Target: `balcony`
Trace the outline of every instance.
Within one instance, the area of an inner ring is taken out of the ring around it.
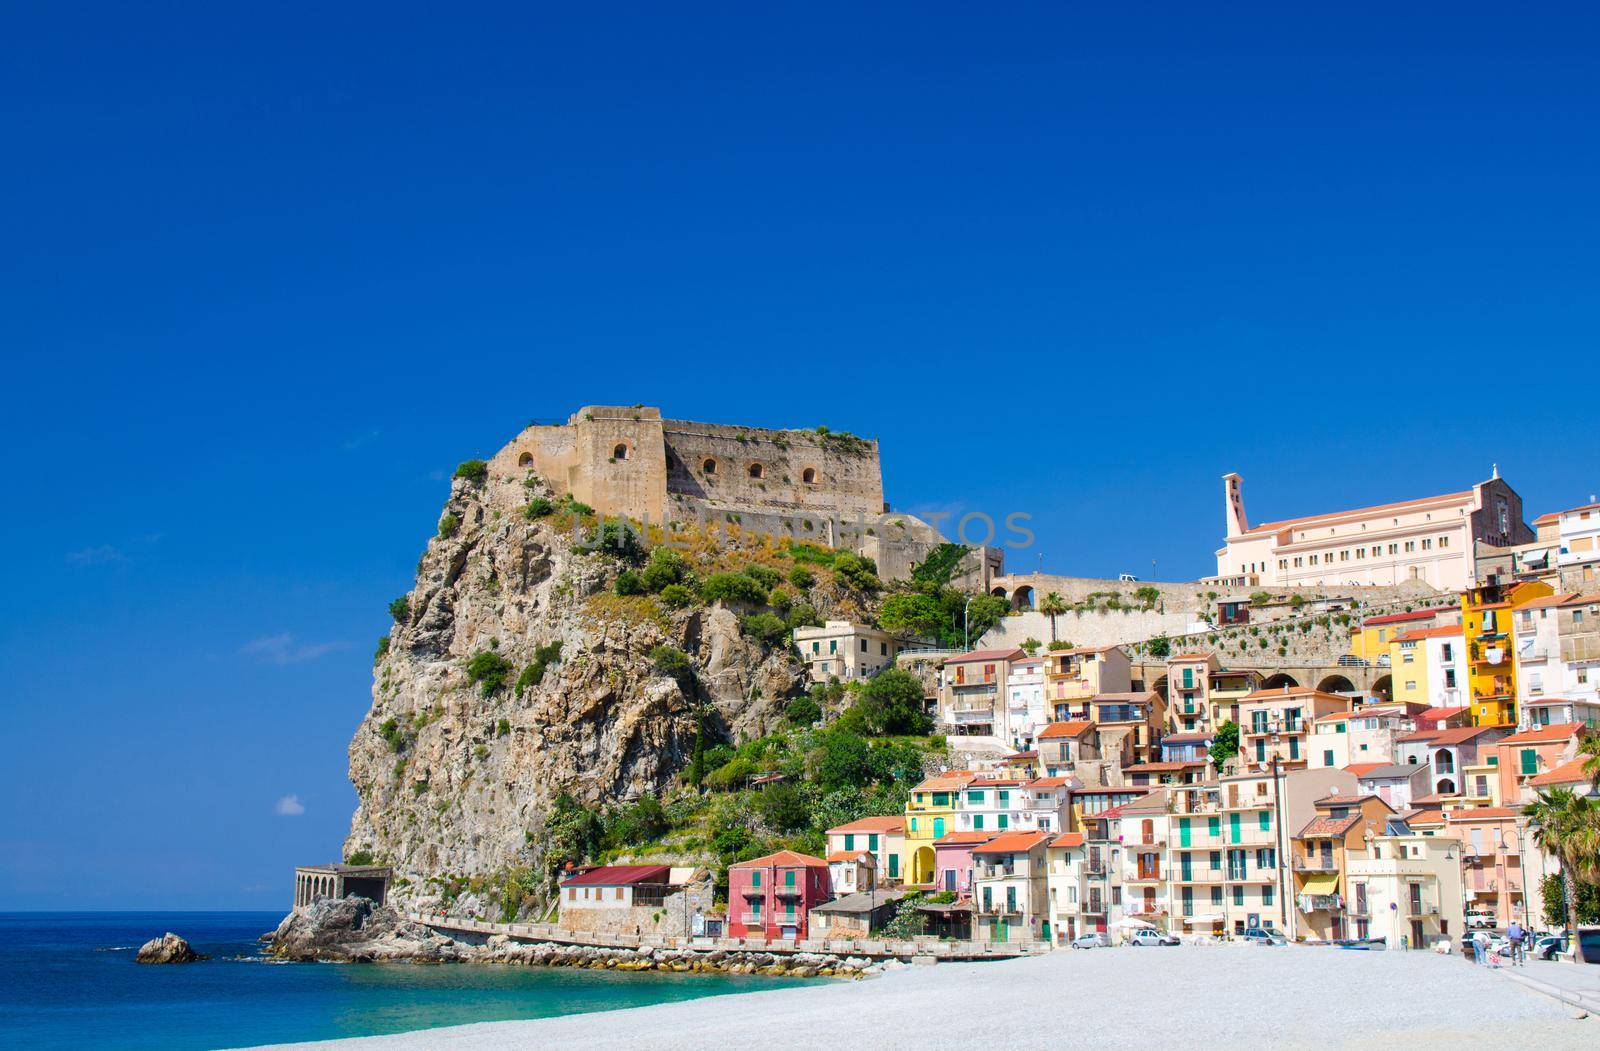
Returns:
[[[754,913],[742,913],[737,916],[738,922],[747,927],[754,927],[759,928],[765,926],[766,918],[762,914]]]
[[[1125,878],[1125,882],[1134,883],[1162,883],[1164,878],[1158,866],[1154,868],[1139,868],[1128,874]]]
[[[774,891],[775,896],[784,898],[801,897],[804,888],[799,885],[783,885],[775,888]]]
[[[1224,870],[1220,868],[1213,869],[1208,867],[1194,867],[1186,871],[1180,867],[1172,877],[1174,882],[1182,884],[1215,884],[1223,882],[1224,876]]]
[[[1003,900],[985,901],[980,902],[977,908],[977,912],[983,915],[1019,915],[1022,911],[1020,902]]]
[[[1106,915],[1105,901],[1098,898],[1090,898],[1081,906],[1081,910],[1084,914],[1091,915]]]
[[[992,706],[973,706],[971,707],[959,707],[952,709],[950,713],[952,721],[957,724],[978,724],[994,722],[994,710]]]
[[[1315,857],[1303,856],[1294,858],[1293,867],[1294,872],[1313,873],[1328,873],[1337,872],[1339,867],[1336,860],[1331,857]]]
[[[1165,906],[1158,904],[1147,904],[1142,903],[1129,903],[1124,910],[1126,916],[1143,918],[1167,916],[1168,910]]]

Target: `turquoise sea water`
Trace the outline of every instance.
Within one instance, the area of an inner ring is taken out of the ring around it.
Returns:
[[[379,1034],[474,1022],[553,1016],[772,988],[801,981],[750,976],[619,974],[574,969],[470,965],[358,965],[269,963],[259,959],[257,937],[280,921],[280,914],[254,913],[0,914],[0,1045],[29,1049],[146,1048],[176,1051]],[[183,966],[140,966],[133,961],[137,945],[170,929],[214,959]]]

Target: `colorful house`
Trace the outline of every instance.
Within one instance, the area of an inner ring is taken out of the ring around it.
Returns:
[[[809,915],[811,907],[832,899],[828,864],[823,859],[786,850],[729,866],[729,893],[728,930],[731,938],[757,940],[804,939],[809,936]]]
[[[1211,676],[1221,668],[1213,654],[1200,652],[1174,654],[1167,659],[1167,689],[1170,729],[1185,731],[1207,731],[1213,729],[1210,719],[1210,690]]]
[[[1347,862],[1349,913],[1353,938],[1384,938],[1389,947],[1423,948],[1459,937],[1465,930],[1459,844],[1447,838],[1417,834],[1376,835],[1359,850],[1352,851]]]
[[[1517,820],[1519,811],[1505,807],[1474,807],[1446,811],[1443,835],[1460,839],[1462,850],[1462,881],[1468,923],[1476,916],[1491,920],[1494,926],[1502,928],[1524,915],[1524,894],[1526,889],[1522,865],[1521,835]]]
[[[954,734],[991,737],[1009,743],[1013,737],[1009,723],[1008,681],[1011,662],[1027,660],[1022,649],[1013,647],[970,651],[947,659],[939,671],[938,690],[940,721],[954,730]]]
[[[1263,689],[1246,696],[1241,704],[1240,753],[1246,766],[1259,770],[1270,768],[1275,758],[1280,767],[1304,767],[1308,765],[1308,731],[1314,719],[1351,709],[1351,698],[1299,686]]]
[[[934,882],[936,857],[934,843],[957,828],[958,795],[974,778],[970,773],[946,774],[926,779],[913,788],[905,811],[905,867],[908,883],[915,886],[928,886]]]
[[[1056,836],[1045,832],[1011,832],[995,837],[973,850],[973,889],[976,941],[992,943],[1051,940],[1048,899],[1046,845]]]
[[[1587,727],[1580,724],[1564,723],[1526,730],[1502,739],[1494,747],[1499,784],[1498,800],[1504,805],[1512,806],[1531,801],[1537,787],[1530,784],[1538,777],[1562,766],[1577,757],[1581,742],[1588,733]]]
[[[941,891],[949,891],[961,896],[969,896],[972,888],[972,850],[998,835],[994,832],[958,831],[946,834],[934,843],[935,857],[935,887]]]
[[[1037,733],[1037,745],[1040,764],[1046,776],[1070,776],[1079,762],[1098,761],[1100,757],[1093,721],[1086,719],[1050,723]]]
[[[1347,867],[1351,851],[1364,850],[1367,837],[1387,834],[1387,822],[1396,812],[1376,796],[1338,795],[1315,801],[1317,816],[1300,829],[1292,846],[1297,932],[1313,940],[1336,940],[1349,937],[1349,897]]]
[[[1050,929],[1057,945],[1067,945],[1079,934],[1094,930],[1104,931],[1106,924],[1104,915],[1097,917],[1092,924],[1086,922],[1083,908],[1087,900],[1086,857],[1086,844],[1082,833],[1071,832],[1058,835],[1049,842],[1046,853]]]
[[[1478,726],[1513,727],[1517,724],[1515,667],[1512,632],[1514,612],[1522,605],[1553,594],[1553,588],[1538,580],[1509,583],[1487,583],[1474,586],[1464,592],[1462,601],[1464,637],[1466,642],[1469,686],[1473,723]]]
[[[905,818],[899,815],[865,818],[829,829],[827,833],[828,855],[863,850],[871,853],[875,860],[874,870],[878,884],[901,882],[905,848]]]

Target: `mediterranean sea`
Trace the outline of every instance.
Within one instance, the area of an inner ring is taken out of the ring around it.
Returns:
[[[257,937],[278,925],[281,913],[119,913],[0,913],[0,1045],[44,1051],[95,1048],[203,1049],[384,1034],[466,1023],[575,1014],[801,984],[804,980],[753,976],[599,972],[581,969],[492,965],[334,964],[275,963],[261,957]],[[184,965],[138,965],[133,961],[138,945],[169,930],[178,933],[212,960]]]

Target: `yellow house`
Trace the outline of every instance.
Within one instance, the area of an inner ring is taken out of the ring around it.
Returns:
[[[1517,724],[1515,675],[1512,648],[1512,616],[1517,607],[1537,599],[1550,596],[1554,590],[1547,584],[1536,580],[1504,584],[1481,584],[1463,592],[1462,605],[1472,720],[1475,726],[1513,727]]]
[[[1453,607],[1436,607],[1367,617],[1351,630],[1350,654],[1373,665],[1381,664],[1382,658],[1392,656],[1391,644],[1396,637],[1409,631],[1438,625],[1441,614],[1453,613]]]
[[[960,793],[973,778],[969,773],[953,773],[925,779],[913,789],[905,811],[905,862],[901,869],[909,874],[908,883],[912,885],[931,885],[935,879],[935,842],[958,827],[955,816]]]
[[[1395,702],[1431,706],[1428,677],[1428,657],[1425,632],[1419,631],[1405,631],[1395,635],[1390,641],[1388,649],[1391,671],[1391,695]]]

